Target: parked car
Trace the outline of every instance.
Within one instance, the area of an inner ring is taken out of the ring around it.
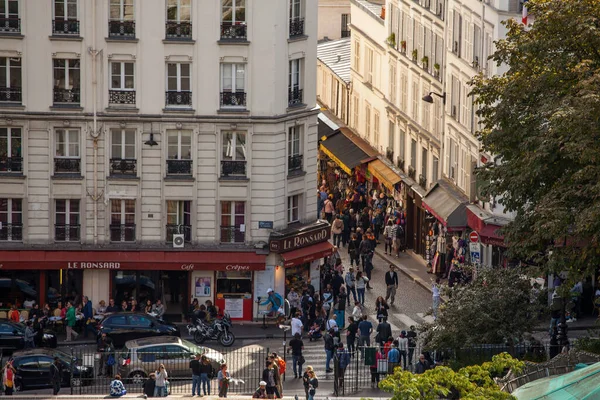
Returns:
[[[3,354],[9,353],[15,350],[24,349],[25,324],[18,323],[5,319],[0,319],[0,348]],[[57,348],[57,339],[55,333],[45,329],[40,343],[35,344],[40,347]]]
[[[118,368],[120,376],[127,377],[132,383],[141,384],[150,373],[155,371],[160,363],[164,364],[169,376],[175,377],[180,376],[189,377],[190,373],[189,362],[198,354],[202,354],[208,358],[213,368],[215,375],[225,361],[221,353],[177,337],[155,337],[129,341],[125,345],[118,361]]]
[[[29,349],[14,352],[11,358],[13,365],[16,370],[15,377],[15,390],[20,391],[33,388],[50,388],[50,369],[51,365],[54,361],[54,357],[58,357],[62,366],[62,386],[80,386],[85,382],[92,383],[93,373],[93,367],[81,366],[81,360],[59,350],[41,349]]]
[[[107,315],[98,325],[98,336],[105,332],[112,340],[115,347],[120,348],[124,346],[127,341],[148,337],[163,336],[173,336],[180,337],[180,333],[179,328],[174,325],[159,320],[147,314],[126,312],[127,313],[115,313]]]

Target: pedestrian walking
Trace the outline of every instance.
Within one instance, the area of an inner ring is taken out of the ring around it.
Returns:
[[[164,366],[164,364],[160,364],[158,371],[155,372],[156,378],[156,385],[154,393],[154,397],[165,397],[169,394],[167,392],[168,374]]]
[[[378,387],[380,376],[378,369],[378,365],[381,359],[382,360],[386,358],[379,348],[377,348],[375,356],[373,360],[373,362],[370,366],[371,378],[371,388],[373,388]]]
[[[335,393],[339,395],[341,391],[343,394],[344,385],[344,377],[347,366],[350,364],[350,353],[344,348],[343,343],[339,343],[336,355],[337,371],[337,381],[335,382],[336,386],[335,389]]]
[[[358,301],[363,305],[364,305],[365,298],[364,300],[365,291],[366,287],[369,280],[367,277],[364,277],[362,271],[359,271],[356,276],[356,287],[358,299]]]
[[[431,367],[429,363],[425,358],[424,354],[420,354],[419,359],[415,367],[415,374],[421,374],[430,369]]]
[[[373,327],[370,321],[367,320],[367,316],[365,314],[358,326],[359,334],[360,334],[359,339],[358,345],[361,349],[361,354],[364,353],[364,346],[370,346],[370,336],[373,330]]]
[[[316,390],[318,387],[318,380],[314,371],[312,370],[308,372],[308,379],[309,377],[308,384],[308,400],[314,400],[314,398],[316,394]]]
[[[291,287],[289,292],[287,296],[287,300],[289,301],[290,307],[290,315],[295,315],[297,310],[299,310],[301,306],[301,298],[299,294],[295,291],[294,287]]]
[[[387,254],[392,255],[393,242],[394,238],[393,233],[393,220],[389,219],[387,224],[384,229],[383,236],[384,234],[385,246],[384,253]]]
[[[339,294],[338,292],[337,301],[334,307],[334,313],[336,317],[336,321],[339,327],[339,329],[343,329],[345,325],[345,313],[346,305],[348,297],[346,290],[344,286],[341,286]]]
[[[346,331],[347,339],[347,345],[348,351],[352,353],[355,351],[355,347],[356,337],[358,330],[358,323],[355,319],[353,316],[349,317],[349,323],[348,327]]]
[[[435,282],[432,286],[432,306],[434,319],[437,319],[441,296],[440,298],[440,278],[436,278]]]
[[[6,362],[6,363],[2,370],[2,379],[4,386],[4,391],[6,396],[12,396],[14,388],[14,378],[16,371],[10,360]]]
[[[33,329],[31,320],[26,322],[26,327],[24,333],[24,347],[25,349],[30,348],[35,348],[35,338],[36,334]]]
[[[389,306],[382,296],[379,296],[376,300],[376,307],[375,307],[377,318],[380,323],[383,321],[383,318],[387,318],[388,314]]]
[[[200,354],[196,354],[195,358],[189,362],[189,367],[192,373],[192,396],[201,395],[200,388],[200,384],[201,380],[200,378],[201,372],[200,370],[201,364],[200,360],[201,356]]]
[[[304,348],[303,342],[299,333],[296,333],[291,341],[290,340],[288,351],[292,353],[292,362],[294,375],[294,379],[301,377],[302,371],[302,366],[304,362],[304,358],[302,353]]]
[[[325,219],[331,224],[333,219],[333,215],[335,211],[335,207],[332,200],[333,200],[333,196],[331,193],[324,202],[324,207]]]
[[[395,270],[395,266],[393,264],[389,264],[389,271],[385,273],[386,294],[385,298],[386,302],[391,298],[390,305],[393,305],[395,300],[396,291],[398,287],[398,276]]]
[[[122,379],[120,375],[116,374],[112,382],[110,384],[110,396],[113,397],[121,397],[127,394],[127,392],[121,379]]]
[[[83,305],[82,310],[84,318],[84,338],[88,338],[88,332],[91,332],[93,337],[95,338],[97,334],[95,327],[95,323],[93,310],[92,303],[87,296],[83,296]]]
[[[218,393],[219,398],[227,398],[227,394],[229,386],[230,379],[230,375],[228,371],[227,373],[227,368],[228,368],[226,364],[222,364],[217,376],[219,391],[219,395]]]
[[[393,337],[392,332],[391,326],[387,321],[387,317],[383,317],[381,321],[378,325],[376,331],[377,332],[376,337],[376,341],[379,345],[383,347],[384,343],[389,339],[387,338]]]
[[[394,370],[394,368],[398,366],[400,362],[400,354],[398,348],[397,350],[398,342],[399,341],[393,341],[393,343],[387,355],[388,361],[388,373],[393,374]]]
[[[354,268],[351,266],[345,276],[345,280],[346,288],[348,292],[348,297],[350,292],[351,294],[352,292],[353,299],[356,303],[357,299],[356,288],[356,281],[354,273]]]
[[[336,215],[334,220],[331,226],[331,230],[333,235],[333,242],[334,246],[340,247],[342,239],[342,233],[344,228],[344,224],[342,220],[339,215]]]
[[[330,367],[330,363],[333,357],[335,349],[335,344],[334,339],[335,331],[332,327],[324,336],[324,347],[326,355],[326,373],[334,372]]]
[[[406,335],[408,342],[408,362],[409,366],[412,366],[412,362],[414,354],[415,349],[417,344],[417,335],[416,330],[414,325],[413,325],[411,326],[410,326],[409,330]]]
[[[401,331],[400,335],[397,339],[398,343],[398,348],[400,355],[400,360],[403,361],[403,369],[406,370],[408,369],[407,361],[407,357],[409,348],[408,343],[408,339],[406,336],[406,331],[402,330],[404,331]]]
[[[61,386],[62,376],[62,366],[58,357],[54,357],[54,361],[50,366],[50,384],[53,389],[53,394],[54,396],[58,395]]]
[[[359,247],[360,243],[357,237],[357,233],[352,233],[351,238],[348,244],[348,252],[350,260],[350,264],[351,268],[355,263],[357,267],[360,265],[359,254]]]
[[[104,372],[106,376],[112,376],[112,367],[115,363],[115,358],[111,353],[114,348],[113,341],[105,332],[103,332],[97,346],[97,350],[100,354],[100,365],[99,376],[102,376]]]
[[[202,389],[203,395],[206,396],[211,394],[211,380],[214,376],[214,371],[212,366],[210,362],[207,357],[203,355],[201,358],[200,373],[200,378]]]
[[[302,377],[306,400],[308,400],[309,396],[309,381],[310,379],[309,372],[314,370],[312,366],[307,366],[305,372],[304,372]]]
[[[274,399],[276,396],[279,397],[277,386],[278,386],[280,377],[276,366],[273,366],[273,362],[267,359],[265,368],[262,375],[262,380],[266,382],[266,389],[267,395],[269,399]]]
[[[76,326],[77,319],[76,318],[76,312],[75,308],[71,302],[67,302],[66,325],[66,342],[72,342],[72,336],[75,335],[75,339],[80,335],[72,329]]]

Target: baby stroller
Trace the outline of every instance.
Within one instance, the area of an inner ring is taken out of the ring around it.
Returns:
[[[312,326],[310,328],[308,333],[309,341],[312,342],[313,340],[317,340],[323,337],[322,333],[320,332],[322,331],[323,319],[321,318],[317,318],[314,322]]]

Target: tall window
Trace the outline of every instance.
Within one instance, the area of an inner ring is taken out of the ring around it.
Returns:
[[[421,170],[421,175],[423,179],[427,179],[427,175],[428,157],[428,151],[426,148],[422,148]]]
[[[21,58],[0,57],[0,102],[22,102],[22,88],[21,65]]]
[[[289,37],[299,36],[304,34],[304,19],[302,13],[303,4],[303,0],[290,0],[290,18],[289,25],[290,23],[289,32]]]
[[[132,242],[136,240],[135,229],[135,200],[122,200],[111,200],[111,213],[110,232],[111,242]]]
[[[54,59],[53,63],[54,81],[54,103],[80,103],[80,61],[77,59]]]
[[[183,234],[186,242],[191,242],[191,201],[167,201],[167,216],[166,239],[169,243],[173,241],[173,234]]]
[[[349,29],[350,21],[350,14],[342,14],[341,17],[341,38],[351,37],[350,36],[350,27]]]
[[[388,126],[388,148],[392,154],[393,154],[395,146],[395,125],[393,121],[389,121]],[[392,160],[393,162],[393,158],[392,156]]]
[[[134,5],[134,0],[110,0],[109,19],[109,36],[114,37],[121,37],[125,38],[130,37],[135,37]]]
[[[22,166],[23,162],[22,153],[22,135],[21,128],[12,128],[0,127],[0,172],[22,172]]]
[[[406,144],[406,133],[404,129],[400,127],[399,132],[399,158],[402,160],[406,160],[406,148],[405,150]]]
[[[0,198],[0,241],[21,241],[22,239],[23,222],[22,211],[22,199],[12,199]]]
[[[221,176],[246,176],[246,162],[247,158],[246,137],[246,132],[234,132],[228,131],[223,133],[222,153],[221,164]]]
[[[288,135],[288,172],[301,171],[303,168],[303,156],[301,152],[301,126],[296,125],[289,128]]]
[[[354,44],[354,63],[353,68],[356,72],[360,73],[360,66],[361,48],[359,39],[355,39]]]
[[[167,84],[166,103],[167,105],[188,106],[192,106],[191,77],[191,67],[189,63],[167,63]]]
[[[245,239],[245,202],[239,201],[221,201],[221,214],[220,241],[223,243],[243,243]]]
[[[56,173],[80,173],[80,132],[76,129],[55,129],[55,150],[54,169]]]
[[[135,104],[136,99],[135,94],[135,87],[134,62],[123,62],[117,61],[110,63],[110,80],[109,103],[114,104],[114,103],[121,104]]]
[[[380,114],[377,110],[373,110],[373,123],[374,141],[374,145],[378,148],[379,144],[380,122]]]
[[[191,131],[172,130],[174,131],[167,131],[168,143],[167,168],[167,174],[191,174],[191,167],[192,163],[191,156]]]
[[[437,182],[438,178],[439,162],[439,158],[435,156],[433,156],[432,161],[432,178],[431,182],[433,183]]]
[[[390,102],[395,104],[396,102],[397,87],[396,86],[396,65],[397,64],[394,63],[390,64],[389,75],[389,94]]]
[[[136,175],[136,145],[136,131],[133,129],[111,129],[111,149],[110,172],[111,175],[118,174],[127,174]]]
[[[451,110],[450,108],[451,117],[460,122],[460,116],[459,118],[460,113],[461,103],[461,87],[460,80],[456,77],[452,75],[451,84]]]
[[[375,64],[374,57],[374,52],[372,48],[366,47],[365,52],[365,81],[370,84],[373,84],[374,62]]]
[[[302,70],[303,59],[293,59],[295,60],[290,60],[289,65],[288,93],[288,105],[291,106],[297,105],[302,103],[303,99],[303,92],[301,80],[302,76],[301,72]]]
[[[19,5],[19,0],[0,0],[0,32],[16,33],[20,32]]]
[[[222,0],[221,25],[221,39],[241,39],[245,40],[247,37],[246,10],[246,0]]]
[[[69,199],[71,200],[56,200],[55,225],[55,241],[80,241],[80,200]]]
[[[417,143],[415,139],[411,139],[411,152],[410,157],[411,155],[410,162],[410,166],[414,169],[412,170],[416,170],[417,160]]]
[[[288,199],[287,212],[287,220],[288,224],[296,222],[300,221],[299,220],[299,211],[300,195],[296,195],[292,196],[288,196],[287,201]]]
[[[56,34],[79,35],[78,7],[77,0],[53,0],[53,7],[54,16],[53,25],[53,33]]]
[[[356,93],[355,95],[353,95],[353,124],[354,129],[358,130],[359,128],[359,117],[360,101],[359,97]]]
[[[221,106],[233,106],[244,107],[246,104],[245,81],[245,64],[237,64],[223,63],[221,66]]]
[[[171,38],[174,39],[191,39],[192,35],[191,12],[191,0],[167,0],[167,11],[166,34],[167,39]]]
[[[371,140],[371,108],[370,104],[365,101],[365,135],[368,140]]]

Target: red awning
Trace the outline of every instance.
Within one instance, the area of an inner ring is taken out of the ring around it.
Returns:
[[[302,264],[331,255],[333,251],[333,245],[329,242],[323,242],[296,250],[280,254],[284,261],[284,267],[290,267]]]
[[[503,247],[507,247],[504,241],[504,236],[498,232],[502,227],[498,225],[491,224],[487,224],[474,212],[469,208],[467,208],[467,221],[470,228],[478,232],[480,236],[480,239],[483,244],[491,245]]]
[[[0,269],[42,269],[46,270],[61,269],[103,269],[126,270],[183,270],[187,271],[198,270],[243,271],[265,270],[266,255],[259,255],[254,252],[188,251],[143,251],[139,250],[129,251],[87,251],[15,250],[9,251],[0,251]]]

